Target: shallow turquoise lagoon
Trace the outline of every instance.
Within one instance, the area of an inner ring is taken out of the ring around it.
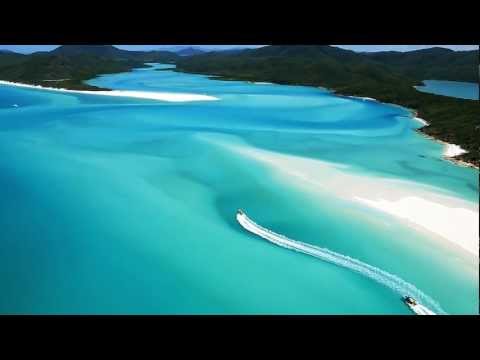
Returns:
[[[70,314],[411,314],[397,293],[361,275],[302,254],[283,249],[246,233],[235,221],[235,210],[242,208],[259,223],[292,238],[334,250],[397,275],[434,299],[448,314],[478,313],[478,261],[455,249],[437,245],[441,242],[395,219],[328,193],[313,195],[306,189],[278,176],[266,165],[228,150],[205,138],[281,153],[317,159],[347,166],[349,172],[371,177],[407,180],[436,188],[438,192],[473,202],[478,201],[478,170],[460,167],[441,159],[442,145],[423,137],[414,131],[419,126],[405,109],[366,100],[334,96],[325,90],[306,87],[215,80],[204,76],[174,72],[159,64],[151,68],[98,77],[88,83],[116,89],[207,94],[220,100],[181,103],[57,92],[0,86],[0,293],[0,314]]]

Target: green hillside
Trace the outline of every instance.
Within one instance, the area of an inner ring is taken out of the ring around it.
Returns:
[[[473,82],[478,82],[478,51],[455,51],[444,48],[432,48],[407,52],[381,52],[365,54],[369,58],[383,64],[388,67],[393,71],[400,72],[405,75],[416,79],[420,81],[432,79]],[[473,66],[475,63],[477,67]]]
[[[84,81],[95,77],[101,74],[115,73],[129,71],[134,68],[144,67],[146,62],[171,62],[178,58],[176,54],[164,51],[132,52],[105,45],[70,45],[68,46],[61,46],[51,52],[42,52],[26,55],[13,56],[8,53],[0,53],[0,79],[52,87],[58,87],[82,90],[102,90],[96,87],[85,84]]]
[[[28,58],[28,56],[8,51],[0,51],[0,68],[4,66],[7,66],[20,63]]]

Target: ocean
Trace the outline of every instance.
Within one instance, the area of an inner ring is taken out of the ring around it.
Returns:
[[[337,96],[321,88],[227,81],[168,70],[172,66],[159,64],[127,73],[106,75],[90,80],[90,84],[120,90],[205,94],[219,99],[215,101],[174,102],[49,91],[0,85],[0,314],[412,314],[397,293],[366,276],[307,255],[284,249],[246,232],[235,220],[236,209],[243,208],[258,224],[290,238],[343,254],[399,277],[433,299],[448,314],[474,314],[479,312],[478,258],[435,234],[340,194],[355,186],[393,182],[414,194],[425,190],[478,207],[478,170],[457,165],[442,159],[443,145],[414,131],[421,126],[406,109],[369,100]],[[275,156],[294,167],[298,158],[312,160],[307,167],[315,170],[317,185],[310,184],[278,167]]]

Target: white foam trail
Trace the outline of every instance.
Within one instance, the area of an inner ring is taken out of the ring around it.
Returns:
[[[447,314],[437,302],[417,288],[413,285],[394,275],[356,259],[337,253],[328,249],[319,247],[298,241],[290,239],[284,236],[273,232],[257,224],[243,213],[237,213],[237,221],[247,230],[271,242],[288,249],[294,250],[349,269],[369,278],[391,289],[403,297],[407,295],[413,297],[432,308],[439,314]]]
[[[418,315],[437,315],[429,309],[424,306],[420,304],[413,305],[409,304],[408,303],[409,308]]]

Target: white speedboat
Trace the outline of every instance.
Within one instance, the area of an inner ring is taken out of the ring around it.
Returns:
[[[418,315],[436,315],[435,313],[426,307],[420,304],[413,298],[409,296],[404,296],[403,300],[408,307],[415,313]]]

